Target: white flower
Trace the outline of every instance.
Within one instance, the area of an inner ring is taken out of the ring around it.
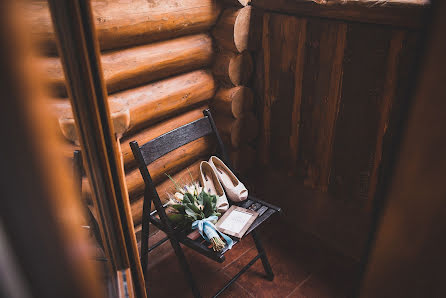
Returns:
[[[183,196],[184,196],[182,193],[178,192],[177,191],[174,195],[175,199],[181,202],[183,200]]]
[[[168,202],[167,200],[167,205],[170,206],[171,205],[175,205],[179,203],[174,200],[175,199],[169,198]]]
[[[194,194],[195,188],[194,186],[188,185],[184,187],[186,188],[188,193],[193,194]]]
[[[198,183],[194,183],[194,194],[197,196],[200,194],[202,189]]]

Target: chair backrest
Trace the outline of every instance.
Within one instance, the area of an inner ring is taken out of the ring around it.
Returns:
[[[174,235],[173,229],[168,219],[158,193],[150,175],[147,165],[153,162],[168,153],[180,147],[200,138],[213,134],[216,139],[220,157],[229,166],[229,161],[221,139],[216,128],[215,123],[209,110],[203,110],[204,117],[168,132],[146,143],[141,146],[135,141],[130,142],[130,146],[144,181],[145,185],[142,222],[141,247],[141,262],[146,265],[147,263],[149,221],[155,224],[169,235]],[[159,220],[151,213],[151,205],[152,201],[155,206]]]
[[[229,163],[229,159],[226,153],[224,146],[216,128],[215,123],[209,110],[203,110],[204,117],[184,125],[168,132],[140,146],[135,140],[129,143],[144,179],[148,171],[146,166],[168,153],[199,138],[214,134],[216,139],[220,157],[226,162]]]

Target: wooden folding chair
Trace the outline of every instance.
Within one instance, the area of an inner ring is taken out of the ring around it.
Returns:
[[[141,242],[141,261],[145,277],[148,263],[148,252],[169,239],[182,269],[195,297],[201,297],[200,292],[194,279],[181,247],[180,243],[194,250],[215,261],[222,263],[225,259],[224,255],[228,248],[220,252],[215,252],[202,243],[201,239],[192,240],[186,236],[190,231],[186,231],[172,225],[167,216],[164,209],[167,205],[163,205],[158,194],[149,172],[147,166],[164,155],[178,148],[204,136],[213,135],[217,141],[219,157],[231,168],[230,162],[221,139],[209,110],[203,111],[204,117],[166,133],[140,146],[135,140],[129,143],[145,183]],[[239,206],[257,211],[259,215],[247,231],[245,237],[249,234],[253,237],[258,253],[249,263],[215,294],[214,298],[223,292],[254,264],[260,258],[268,279],[273,281],[274,275],[263,247],[255,229],[273,214],[282,210],[278,207],[269,204],[251,196],[246,200],[241,202]],[[167,237],[148,248],[149,228],[149,222],[166,233]],[[152,201],[156,209],[152,213],[150,209]],[[234,245],[239,241],[233,237]]]

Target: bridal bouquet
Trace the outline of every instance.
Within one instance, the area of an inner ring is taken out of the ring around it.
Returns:
[[[225,244],[220,237],[221,236],[226,242],[229,249],[231,248],[233,243],[232,239],[217,230],[214,225],[217,221],[220,214],[216,210],[217,196],[206,193],[200,185],[196,182],[192,182],[188,185],[181,187],[169,176],[168,176],[173,182],[177,191],[175,194],[169,196],[168,206],[166,212],[169,220],[178,225],[194,229],[198,229],[202,237],[207,241],[211,243],[214,251],[221,251],[225,246]]]

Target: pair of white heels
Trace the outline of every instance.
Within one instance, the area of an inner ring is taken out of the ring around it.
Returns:
[[[203,160],[200,164],[200,182],[205,191],[213,195],[217,195],[217,212],[224,213],[229,207],[227,197],[234,202],[238,202],[246,200],[248,196],[248,192],[246,188],[233,173],[218,157],[212,156],[208,162]]]

